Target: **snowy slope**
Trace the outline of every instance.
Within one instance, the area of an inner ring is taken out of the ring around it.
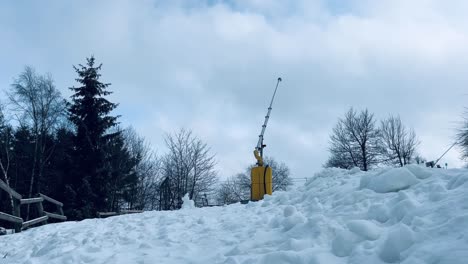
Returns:
[[[409,166],[404,168],[365,173],[357,170],[348,171],[335,169],[324,170],[297,190],[288,192],[278,192],[261,202],[200,209],[188,207],[180,211],[166,212],[148,212],[141,214],[48,225],[31,229],[22,233],[0,237],[0,257],[8,253],[4,259],[0,258],[0,263],[305,263],[309,264],[362,263],[436,263],[441,264],[468,263],[468,170],[459,169],[447,170]]]

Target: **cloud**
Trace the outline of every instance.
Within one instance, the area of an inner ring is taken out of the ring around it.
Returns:
[[[429,159],[437,158],[453,140],[453,129],[463,110],[466,92],[468,57],[468,20],[464,15],[468,9],[466,1],[443,2],[426,0],[406,1],[386,1],[352,0],[343,5],[342,1],[323,0],[286,2],[278,0],[258,1],[174,1],[139,1],[120,0],[67,2],[59,1],[24,3],[0,2],[0,33],[3,40],[0,44],[0,84],[6,88],[26,63],[32,65],[42,72],[51,72],[65,95],[69,94],[67,87],[74,85],[75,74],[71,66],[84,62],[84,57],[94,54],[103,64],[103,80],[112,83],[112,100],[121,104],[118,111],[124,124],[131,124],[164,153],[163,134],[183,127],[190,128],[211,146],[218,158],[218,169],[223,177],[235,174],[254,161],[252,154],[277,77],[283,77],[266,134],[267,154],[287,163],[296,177],[309,176],[320,168],[328,156],[328,136],[338,117],[342,116],[348,107],[367,108],[381,118],[391,114],[400,114],[404,122],[415,130],[422,140],[420,152]],[[456,151],[450,151],[446,159],[449,164],[461,165]]]

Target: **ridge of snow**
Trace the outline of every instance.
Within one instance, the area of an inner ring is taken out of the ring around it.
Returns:
[[[255,263],[308,263],[316,264],[373,263],[377,264],[392,263],[415,264],[432,263],[449,264],[466,263],[468,256],[468,169],[430,169],[412,165],[402,168],[363,172],[357,170],[326,169],[317,174],[303,186],[289,192],[276,192],[262,201],[209,208],[191,208],[192,201],[184,197],[184,210],[160,212],[156,211],[98,219],[52,224],[30,229],[22,233],[0,237],[0,258],[0,263],[52,263],[228,263],[232,264]]]
[[[384,171],[375,175],[370,174],[362,176],[360,183],[360,188],[367,188],[379,193],[395,192],[396,191],[403,190],[419,182],[418,181],[415,175],[407,168],[403,167]]]

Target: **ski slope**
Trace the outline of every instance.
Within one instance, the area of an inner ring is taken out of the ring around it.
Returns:
[[[262,201],[244,205],[236,204],[222,207],[194,208],[186,201],[183,210],[167,212],[147,212],[139,214],[46,225],[17,234],[0,237],[0,263],[154,263],[298,263],[311,264],[368,263],[443,264],[468,263],[468,169],[429,169],[412,165],[404,168],[388,169],[365,173],[355,169],[350,171],[335,169],[327,169],[317,174],[303,186],[294,191],[278,192]]]

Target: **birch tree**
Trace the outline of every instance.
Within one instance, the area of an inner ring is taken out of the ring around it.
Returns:
[[[27,66],[23,72],[14,81],[11,88],[7,94],[14,114],[17,120],[21,125],[32,129],[34,140],[34,150],[32,160],[32,168],[27,196],[31,198],[36,193],[40,192],[40,185],[38,183],[43,176],[45,165],[50,158],[53,152],[53,146],[47,146],[46,137],[57,127],[59,119],[65,115],[65,103],[60,93],[56,88],[53,80],[50,75],[38,75],[32,67]],[[27,219],[29,216],[29,204],[27,210]]]
[[[10,174],[9,176],[11,158],[12,140],[13,135],[12,128],[7,122],[4,113],[4,107],[0,103],[0,163],[0,167],[3,179],[8,187],[10,187]],[[11,193],[8,193],[8,197],[11,208],[11,214],[14,215],[14,202]]]

